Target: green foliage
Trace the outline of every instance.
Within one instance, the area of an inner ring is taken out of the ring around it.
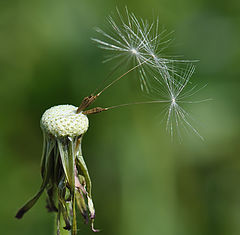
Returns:
[[[158,14],[163,25],[176,32],[176,40],[173,45],[182,45],[168,49],[189,58],[196,58],[200,60],[196,76],[209,86],[202,91],[203,96],[213,98],[214,101],[197,106],[191,110],[200,122],[202,127],[200,131],[206,140],[202,142],[192,136],[186,137],[181,145],[170,141],[154,107],[143,107],[128,108],[100,114],[90,118],[90,128],[83,142],[83,150],[88,167],[91,171],[96,212],[96,227],[101,228],[104,234],[129,235],[161,234],[172,235],[219,235],[240,234],[240,190],[238,186],[240,165],[239,150],[239,87],[240,39],[238,1],[230,1],[222,3],[218,1],[165,1],[167,0],[142,2],[133,0],[127,2],[129,9],[144,18],[152,18],[152,8]],[[65,103],[79,105],[84,96],[88,95],[104,80],[111,69],[101,64],[102,54],[90,41],[90,37],[94,35],[93,27],[102,24],[104,18],[116,6],[110,1],[36,1],[1,1],[0,12],[1,25],[0,32],[0,64],[1,68],[0,85],[1,102],[0,131],[1,202],[0,219],[5,234],[32,235],[52,234],[54,230],[54,217],[45,210],[45,195],[39,199],[39,203],[19,222],[13,217],[24,200],[28,200],[41,184],[41,180],[39,163],[41,158],[42,138],[39,122],[42,113],[51,106]],[[111,89],[97,102],[108,105],[130,102],[138,95],[134,81],[129,79]],[[79,222],[80,235],[92,233]],[[117,2],[124,5],[124,1]]]

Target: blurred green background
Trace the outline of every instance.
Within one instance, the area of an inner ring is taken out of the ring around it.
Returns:
[[[200,59],[194,78],[198,84],[209,84],[198,96],[202,99],[213,97],[213,101],[189,106],[189,110],[198,123],[197,128],[205,138],[204,142],[191,134],[185,137],[181,143],[171,141],[162,123],[161,106],[138,106],[119,109],[89,117],[90,127],[83,141],[83,151],[93,182],[93,194],[96,210],[96,227],[102,229],[101,234],[132,235],[214,235],[240,235],[240,146],[239,103],[240,79],[240,14],[238,1],[178,0],[119,1],[61,0],[14,0],[10,1],[0,0],[0,100],[1,104],[0,127],[0,172],[1,176],[0,211],[1,234],[12,235],[32,235],[53,234],[54,216],[46,211],[44,194],[33,209],[26,214],[22,220],[16,220],[14,216],[18,208],[38,190],[41,182],[39,169],[42,145],[42,138],[39,122],[42,113],[48,108],[57,104],[70,104],[79,105],[83,97],[90,94],[107,76],[111,70],[108,64],[102,64],[103,53],[89,38],[95,35],[93,27],[105,25],[105,17],[115,10],[115,6],[122,7],[126,6],[139,17],[151,19],[153,15],[159,15],[160,24],[171,31],[175,31],[171,52],[189,59]],[[104,106],[146,99],[139,96],[139,85],[133,77],[120,82],[110,89],[97,101],[96,105]],[[88,226],[82,224],[79,217],[79,234],[92,234]]]

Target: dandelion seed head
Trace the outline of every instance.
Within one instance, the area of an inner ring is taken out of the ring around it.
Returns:
[[[42,116],[40,124],[41,124],[41,128],[46,132],[56,137],[62,137],[67,136],[72,137],[79,136],[86,132],[88,128],[89,124],[87,116],[81,113],[76,114],[77,107],[76,107],[72,105],[59,105],[50,108],[44,112]]]

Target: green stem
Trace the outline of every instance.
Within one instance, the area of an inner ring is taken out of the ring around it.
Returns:
[[[60,235],[71,235],[71,231],[69,231],[62,228],[65,226],[65,223],[61,215],[60,222],[60,226],[59,224],[60,231]],[[55,214],[56,214],[55,218],[54,231],[54,235],[58,235],[57,230],[57,220],[58,216],[56,212]]]

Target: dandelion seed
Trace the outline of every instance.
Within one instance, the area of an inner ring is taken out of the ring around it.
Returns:
[[[173,137],[174,130],[180,133],[179,129],[182,124],[186,130],[186,126],[202,138],[197,131],[189,122],[190,117],[180,104],[180,103],[184,103],[184,99],[196,94],[196,85],[188,90],[185,89],[188,84],[195,68],[192,64],[193,61],[185,60],[179,60],[163,57],[162,53],[172,39],[168,39],[169,33],[164,30],[160,33],[159,26],[159,20],[151,22],[138,18],[126,8],[124,16],[117,8],[117,17],[109,16],[108,21],[110,28],[110,32],[99,29],[96,31],[101,34],[104,39],[92,39],[98,43],[99,47],[117,54],[111,56],[108,60],[119,59],[120,56],[125,57],[127,63],[130,59],[138,65],[137,69],[139,76],[141,90],[146,92],[151,95],[158,86],[159,93],[160,96],[165,96],[169,103],[169,107],[167,117],[167,129]],[[178,62],[187,66],[177,66]],[[192,103],[189,101],[185,103]]]
[[[188,89],[188,87],[190,84],[190,80],[195,69],[194,65],[188,65],[186,69],[184,74],[179,78],[168,79],[164,95],[163,94],[163,90],[161,89],[159,94],[159,90],[155,87],[156,94],[162,95],[167,100],[169,100],[169,106],[166,112],[166,130],[170,133],[171,137],[178,135],[181,139],[181,133],[180,129],[184,129],[186,131],[190,130],[198,136],[203,140],[204,139],[199,133],[196,128],[195,129],[191,123],[192,118],[191,118],[190,114],[180,105],[186,103],[198,103],[208,101],[209,99],[197,101],[189,101],[185,100],[185,99],[193,96],[203,88],[197,89],[196,85]],[[162,86],[162,83],[157,86]]]
[[[163,58],[161,55],[162,52],[167,46],[171,39],[165,39],[170,35],[166,33],[166,30],[159,32],[159,23],[158,19],[154,22],[151,23],[137,18],[133,13],[129,13],[126,7],[125,15],[127,20],[124,20],[124,16],[117,10],[118,19],[115,20],[115,17],[109,16],[108,21],[110,28],[109,32],[103,30],[99,28],[95,30],[102,35],[104,39],[91,38],[96,42],[100,48],[109,51],[113,53],[106,61],[117,59],[121,57],[125,58],[126,62],[130,62],[131,61],[136,64],[142,64],[138,69],[139,76],[141,88],[145,92],[150,93],[151,89],[152,70],[159,71],[161,76],[164,76],[169,71],[167,70],[174,71],[169,65],[172,61],[171,59]],[[117,21],[121,21],[118,25]],[[144,64],[141,63],[145,62]]]
[[[165,29],[160,32],[159,27],[159,21],[157,18],[155,21],[151,22],[142,19],[138,19],[133,13],[130,13],[126,7],[124,16],[117,8],[117,17],[111,16],[108,17],[108,22],[110,26],[110,29],[105,31],[99,28],[96,31],[102,35],[103,39],[92,38],[92,40],[96,42],[100,48],[111,52],[105,62],[122,57],[127,63],[131,62],[135,65],[140,65],[137,70],[139,77],[141,90],[151,94],[152,82],[155,79],[167,83],[169,79],[173,79],[176,77],[182,77],[179,73],[179,67],[175,65],[178,63],[183,63],[194,62],[187,60],[179,60],[168,58],[162,54],[163,52],[168,46],[171,41],[172,40],[168,38],[172,32],[168,33]],[[169,73],[173,73],[175,76],[169,76]],[[157,72],[158,76],[154,76]]]

